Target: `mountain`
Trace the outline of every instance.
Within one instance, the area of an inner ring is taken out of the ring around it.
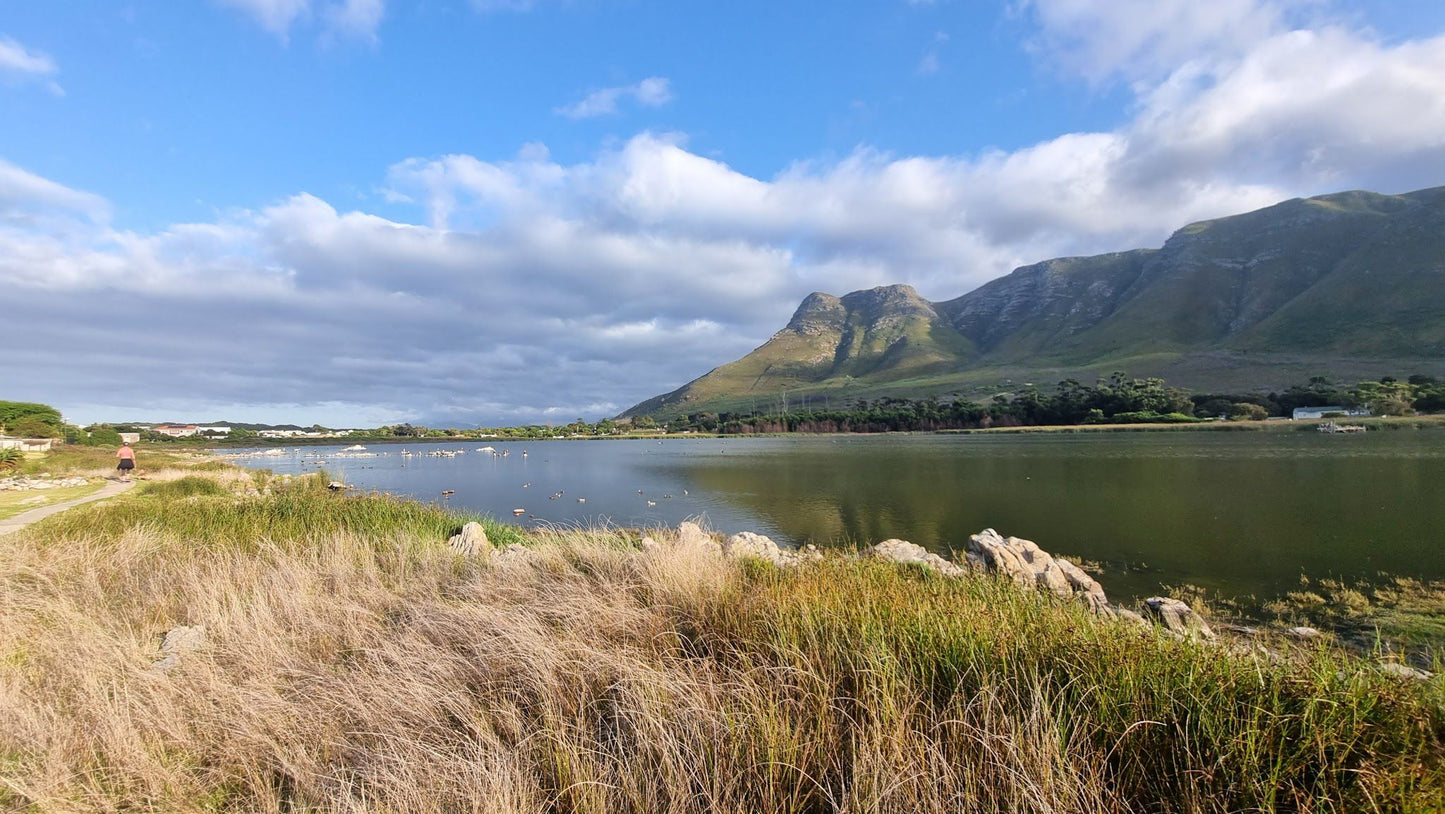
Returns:
[[[669,415],[684,412],[773,409],[782,403],[841,406],[857,398],[941,396],[982,397],[1034,382],[1046,387],[1069,376],[1086,381],[1119,369],[1137,376],[1158,375],[1195,390],[1239,392],[1281,388],[1319,374],[1344,379],[1415,373],[1445,374],[1445,186],[1395,196],[1357,191],[1287,201],[1255,212],[1187,225],[1160,247],[1093,256],[1055,259],[1020,268],[954,300],[930,303],[904,284],[836,296],[814,292],[803,301],[786,327],[753,352],[673,391],[635,406],[622,415]]]

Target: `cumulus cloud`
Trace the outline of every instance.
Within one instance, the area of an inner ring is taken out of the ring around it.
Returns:
[[[902,156],[864,147],[838,160],[798,162],[769,177],[755,177],[693,150],[681,134],[643,132],[581,161],[559,162],[536,143],[503,160],[460,154],[403,159],[385,172],[387,199],[409,218],[348,210],[306,193],[214,221],[137,234],[112,229],[104,200],[0,162],[0,299],[26,304],[0,322],[0,338],[25,390],[11,396],[53,400],[83,417],[121,416],[130,396],[165,405],[170,418],[215,418],[292,405],[314,405],[270,418],[349,415],[457,423],[596,418],[677,385],[760,344],[805,294],[908,281],[934,300],[957,296],[1023,262],[1157,244],[1185,222],[1257,208],[1291,196],[1355,187],[1398,191],[1440,183],[1445,168],[1445,37],[1390,44],[1336,24],[1304,29],[1275,21],[1243,47],[1212,51],[1210,26],[1199,21],[1200,44],[1144,40],[1106,52],[1079,42],[1081,77],[1126,76],[1137,97],[1130,119],[1111,131],[1070,133],[1022,149],[965,155]],[[1235,5],[1236,20],[1288,20],[1279,6]],[[1178,12],[1177,25],[1198,21],[1192,6],[1163,4]],[[1081,6],[1064,4],[1084,30],[1113,31],[1079,17]],[[1110,22],[1112,5],[1093,5]]]
[[[577,102],[556,108],[554,112],[572,119],[590,118],[617,114],[620,103],[630,100],[643,107],[659,107],[671,101],[673,97],[669,80],[663,77],[649,77],[635,84],[600,89],[592,92]]]
[[[12,38],[0,36],[0,81],[13,84],[35,81],[43,82],[45,86],[58,95],[63,95],[63,89],[52,78],[58,69],[53,59],[48,55],[41,52],[31,50]]]

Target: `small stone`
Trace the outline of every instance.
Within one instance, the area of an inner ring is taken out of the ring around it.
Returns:
[[[1291,638],[1299,640],[1311,640],[1320,638],[1323,634],[1318,630],[1314,628],[1306,626],[1297,626],[1286,629],[1285,634]]]
[[[151,666],[152,670],[167,671],[179,664],[182,654],[199,649],[206,644],[206,635],[204,626],[179,626],[171,629],[164,636],[159,649],[160,656]]]
[[[1415,680],[1430,680],[1434,675],[1427,671],[1415,668],[1408,665],[1396,662],[1384,662],[1376,665],[1377,669],[1382,672],[1396,677]]]
[[[448,545],[452,552],[464,556],[474,556],[483,551],[490,549],[491,545],[484,529],[480,523],[473,521],[465,524],[459,533],[449,538]]]

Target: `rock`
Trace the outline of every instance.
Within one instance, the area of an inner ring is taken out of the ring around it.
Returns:
[[[1022,587],[1031,587],[1048,591],[1062,597],[1077,596],[1096,609],[1102,609],[1108,605],[1107,598],[1101,585],[1081,569],[1065,559],[1053,557],[1031,541],[1013,537],[1005,538],[993,529],[987,529],[970,537],[967,552],[969,562],[980,566],[988,571],[1008,576]]]
[[[1196,637],[1206,639],[1214,639],[1214,633],[1207,623],[1188,604],[1176,599],[1155,596],[1145,600],[1146,610],[1169,631],[1184,637]]]
[[[1105,605],[1098,609],[1104,614],[1124,622],[1127,622],[1136,626],[1146,628],[1152,628],[1151,623],[1140,614],[1133,610],[1121,607],[1109,605]]]
[[[953,577],[962,576],[965,572],[963,568],[913,543],[898,539],[889,539],[875,545],[868,551],[872,556],[896,563],[917,565],[934,570],[944,575]]]
[[[1377,670],[1396,677],[1415,680],[1430,680],[1434,675],[1427,671],[1415,668],[1408,665],[1396,662],[1384,662],[1376,665]]]
[[[734,557],[751,557],[765,560],[777,564],[783,559],[783,553],[777,544],[768,537],[745,531],[732,535],[722,544],[721,551],[725,556]]]
[[[639,547],[642,551],[647,552],[654,551],[660,548],[660,544],[649,535],[643,535],[639,542]]]
[[[448,539],[448,545],[452,552],[465,556],[473,556],[491,548],[490,542],[482,525],[476,522],[468,522],[462,528],[460,532]]]
[[[538,558],[536,552],[518,543],[513,543],[502,549],[491,549],[489,554],[491,562],[498,565],[503,565],[535,562]]]
[[[1305,626],[1298,626],[1289,628],[1285,631],[1285,635],[1296,640],[1312,640],[1320,638],[1323,634],[1318,630],[1314,628]]]
[[[171,629],[164,635],[159,651],[160,656],[151,666],[152,670],[167,671],[179,664],[182,654],[199,649],[206,644],[206,635],[204,626],[179,626]]]
[[[685,521],[679,524],[677,535],[677,547],[682,548],[694,548],[717,554],[721,554],[721,548],[714,538],[697,524],[689,521]]]

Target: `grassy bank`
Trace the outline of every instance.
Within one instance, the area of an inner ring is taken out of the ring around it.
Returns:
[[[988,578],[943,579],[929,573],[838,555],[789,570],[669,544],[642,552],[633,534],[612,530],[528,533],[487,521],[493,543],[524,542],[533,554],[494,559],[458,557],[443,542],[464,520],[434,507],[380,496],[329,494],[318,477],[268,482],[217,471],[144,486],[111,503],[72,510],[21,532],[0,545],[0,806],[24,810],[329,811],[979,811],[1014,812],[1435,811],[1445,804],[1445,692],[1439,682],[1402,682],[1322,644],[1279,662],[1101,621],[1082,610]],[[165,673],[151,669],[161,634],[176,625],[205,625],[208,643]]]

